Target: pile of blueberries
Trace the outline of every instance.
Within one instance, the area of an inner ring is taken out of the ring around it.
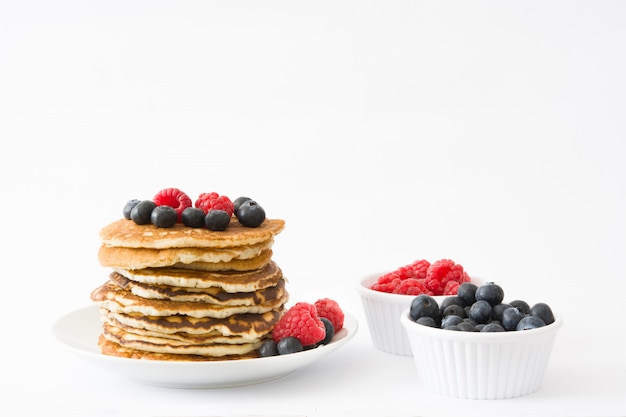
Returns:
[[[555,318],[550,306],[545,303],[537,303],[531,306],[523,300],[516,300],[505,303],[503,288],[493,282],[487,282],[479,286],[471,282],[466,282],[459,286],[457,295],[445,297],[440,306],[435,298],[425,294],[418,295],[412,300],[410,308],[410,318],[418,324],[449,330],[477,332],[496,332],[529,330],[545,326],[554,322]]]

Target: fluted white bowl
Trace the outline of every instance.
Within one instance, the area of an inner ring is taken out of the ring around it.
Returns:
[[[452,397],[470,399],[502,399],[518,397],[532,393],[540,388],[547,368],[556,336],[563,323],[562,318],[556,314],[554,323],[535,329],[529,330],[487,333],[456,331],[430,327],[415,323],[410,317],[408,307],[399,316],[399,321],[406,332],[419,379],[425,388],[436,393]]]
[[[370,286],[375,283],[380,276],[385,273],[379,273],[362,278],[357,284],[357,288],[362,302],[371,339],[374,345],[377,349],[387,353],[404,356],[412,356],[412,351],[405,330],[398,319],[403,311],[410,307],[411,302],[415,297],[415,295],[407,295],[387,293],[370,289]],[[434,298],[440,303],[446,296],[435,296]]]

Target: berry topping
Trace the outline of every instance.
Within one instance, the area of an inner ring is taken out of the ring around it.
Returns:
[[[297,338],[293,336],[287,336],[279,341],[277,344],[277,351],[279,355],[295,353],[302,351],[304,348],[302,342]]]
[[[344,314],[338,303],[334,300],[327,298],[323,298],[318,300],[314,303],[317,311],[318,317],[328,319],[332,324],[335,332],[336,332],[343,328],[344,318]]]
[[[324,323],[325,327],[326,334],[323,340],[319,342],[320,345],[324,345],[329,344],[334,336],[335,332],[335,329],[332,322],[328,319],[325,317],[321,317],[320,320]]]
[[[178,215],[177,211],[173,208],[167,205],[162,205],[154,208],[151,213],[151,223],[157,227],[164,228],[169,228],[174,226],[178,219]]]
[[[190,198],[187,194],[180,190],[176,188],[166,188],[158,192],[153,198],[154,203],[158,206],[169,206],[176,210],[177,216],[177,222],[181,222],[181,216],[183,211],[188,207],[192,207],[192,202]]]
[[[273,340],[269,339],[264,341],[258,351],[260,357],[269,357],[278,355],[277,343]]]
[[[260,226],[266,218],[265,210],[255,201],[248,197],[238,197],[235,204],[226,196],[213,192],[200,194],[194,204],[187,194],[176,188],[166,188],[161,190],[150,200],[144,200],[132,199],[127,201],[123,209],[123,216],[139,225],[158,224],[150,218],[155,207],[171,207],[177,215],[175,224],[169,225],[169,221],[163,220],[162,209],[157,215],[159,227],[173,227],[177,223],[183,223],[185,227],[200,228],[207,228],[213,231],[222,231],[227,229],[233,216],[236,215],[241,225],[252,228]],[[214,211],[219,213],[210,213]]]
[[[195,202],[194,206],[203,210],[207,215],[210,210],[222,210],[228,213],[228,216],[231,217],[234,212],[234,205],[232,201],[226,196],[222,195],[222,196],[215,192],[208,193],[204,193],[200,194],[198,198]]]
[[[240,223],[247,227],[251,227],[252,228],[257,227],[262,224],[266,216],[263,207],[259,205],[256,201],[250,199],[241,203],[236,213],[236,217],[237,217]]]
[[[234,214],[237,215],[237,212],[242,203],[252,199],[250,198],[245,196],[241,196],[234,200],[233,205],[234,203]]]
[[[135,206],[141,201],[137,199],[130,199],[126,204],[123,209],[123,215],[125,219],[131,220],[131,212],[134,206]]]
[[[231,217],[226,211],[218,209],[211,209],[206,215],[204,219],[205,225],[209,230],[216,231],[223,231],[228,227]]]
[[[184,225],[188,227],[197,228],[201,228],[205,227],[205,215],[204,211],[198,208],[188,207],[182,212],[181,216],[181,220]]]
[[[151,224],[151,214],[156,205],[152,200],[143,200],[136,204],[132,209],[130,213],[131,218],[136,224],[140,225]]]
[[[288,310],[275,325],[272,334],[274,341],[278,343],[283,339],[290,336],[296,338],[305,346],[314,345],[324,339],[326,334],[325,325],[320,319],[317,314],[317,310],[314,304],[303,302],[298,302]]]

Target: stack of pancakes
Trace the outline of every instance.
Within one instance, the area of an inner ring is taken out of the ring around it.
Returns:
[[[272,259],[272,247],[275,236],[284,229],[284,220],[267,219],[257,228],[244,227],[234,217],[225,231],[213,231],[203,228],[190,228],[178,223],[173,228],[158,228],[152,225],[138,225],[131,220],[121,219],[108,225],[100,231],[101,245],[98,255],[101,264],[112,269],[108,281],[91,292],[91,299],[99,306],[103,327],[98,343],[103,354],[144,359],[198,361],[236,359],[256,357],[258,349],[284,311],[288,297],[282,272]]]

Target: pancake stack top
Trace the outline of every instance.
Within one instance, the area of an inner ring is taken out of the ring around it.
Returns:
[[[101,246],[97,255],[101,264],[111,269],[108,281],[92,291],[91,298],[99,307],[103,326],[98,343],[103,354],[130,358],[164,360],[199,361],[239,359],[258,357],[257,350],[270,335],[274,325],[284,313],[288,295],[281,270],[272,259],[273,238],[284,229],[284,221],[279,219],[266,219],[257,227],[245,227],[233,216],[227,228],[221,231],[189,227],[177,222],[173,227],[163,228],[148,224],[141,225],[123,217],[100,230]]]

